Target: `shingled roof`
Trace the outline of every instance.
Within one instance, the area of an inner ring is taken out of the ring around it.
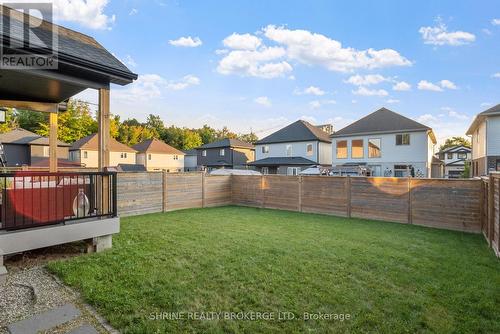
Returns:
[[[198,149],[220,148],[225,147],[231,147],[246,148],[253,149],[254,145],[251,144],[240,140],[238,139],[226,138],[221,140],[203,145],[197,148]]]
[[[433,130],[429,127],[404,116],[385,108],[382,108],[372,113],[349,125],[334,133],[331,137],[339,137],[349,135],[358,135],[380,133],[390,133],[406,131],[431,131]]]
[[[328,143],[332,143],[328,133],[325,132],[319,128],[303,120],[299,120],[279,130],[260,140],[255,143],[260,144],[283,143],[288,142],[311,141],[316,141],[316,140]]]
[[[91,135],[84,137],[77,141],[72,144],[70,151],[75,150],[81,150],[98,151],[98,138],[97,134],[91,134]],[[110,138],[109,146],[111,151],[116,152],[129,152],[136,153],[136,150],[115,140],[114,138]]]
[[[153,138],[154,139],[149,139],[135,145],[131,147],[139,152],[144,153],[154,153],[165,154],[184,155],[185,153],[171,146],[160,140]]]
[[[41,136],[27,130],[20,128],[18,128],[5,133],[0,134],[0,143],[5,144],[33,145],[40,145],[49,146],[49,138]],[[59,140],[57,146],[64,146],[68,147],[72,145],[63,142]]]
[[[35,17],[12,9],[4,5],[0,5],[1,15],[10,18],[9,29],[5,29],[0,24],[0,34],[3,40],[11,40],[21,42],[24,40],[23,22],[33,22],[30,29],[36,33],[38,39],[30,39],[30,46],[48,49],[43,41],[50,41],[53,33],[57,33],[57,44],[49,50],[52,54],[53,51],[57,52],[58,62],[72,64],[77,64],[87,69],[91,69],[100,72],[109,76],[111,82],[123,85],[137,79],[137,75],[133,73],[119,60],[109,52],[92,37]]]

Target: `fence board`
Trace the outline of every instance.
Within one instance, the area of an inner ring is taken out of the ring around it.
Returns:
[[[168,174],[166,178],[166,211],[191,208],[201,208],[203,205],[203,191],[202,187],[203,177],[201,173],[180,173],[178,174]]]
[[[299,176],[267,175],[263,177],[264,201],[263,207],[268,208],[298,211],[300,206],[299,203]]]
[[[263,193],[262,184],[263,176],[232,176],[232,203],[238,205],[248,206],[259,207],[263,206]]]
[[[117,181],[117,199],[118,215],[123,216],[137,215],[157,212],[162,212],[163,190],[162,172],[141,172],[139,173],[119,173]]]
[[[232,203],[231,198],[231,176],[204,176],[205,183],[204,190],[204,206],[207,207],[229,205]]]
[[[306,212],[332,214],[340,216],[348,216],[348,211],[346,182],[346,178],[342,177],[307,176],[303,176],[302,179],[302,202],[301,200],[302,211]]]

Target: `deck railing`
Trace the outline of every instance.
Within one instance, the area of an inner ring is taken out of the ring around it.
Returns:
[[[0,173],[0,230],[13,230],[86,220],[117,216],[116,173],[112,172],[87,172],[83,173],[67,172],[52,173],[46,172],[21,172]]]

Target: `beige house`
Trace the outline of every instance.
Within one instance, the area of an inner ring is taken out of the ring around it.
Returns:
[[[149,139],[135,145],[132,147],[137,151],[136,162],[138,164],[144,165],[148,171],[158,171],[165,170],[168,172],[180,172],[184,170],[184,157],[185,153],[157,139]]]
[[[98,138],[97,134],[92,134],[73,143],[69,151],[69,158],[71,161],[75,161],[88,168],[98,168]],[[110,138],[110,157],[109,166],[117,166],[120,164],[136,164],[136,150],[119,142],[112,138]]]

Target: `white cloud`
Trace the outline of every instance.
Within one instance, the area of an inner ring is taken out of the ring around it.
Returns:
[[[132,8],[130,12],[129,13],[130,16],[136,15],[138,12],[139,11],[135,8]]]
[[[440,109],[444,112],[446,112],[449,117],[455,118],[461,120],[467,120],[470,118],[467,115],[456,112],[453,108],[449,107],[443,107]]]
[[[371,90],[365,87],[359,87],[356,91],[352,91],[352,93],[356,95],[367,96],[387,96],[388,94],[388,92],[382,89],[376,90],[377,89]]]
[[[494,78],[500,78],[500,72],[498,72],[494,74],[491,76]]]
[[[272,41],[282,45],[286,47],[286,54],[289,59],[292,59],[304,64],[322,66],[330,70],[344,72],[351,71],[355,69],[365,68],[369,69],[396,66],[406,66],[411,65],[411,62],[394,50],[390,49],[374,50],[375,49],[359,50],[350,47],[344,48],[340,42],[329,38],[323,35],[304,30],[291,30],[284,27],[277,27],[273,25],[268,25],[263,31],[265,36]]]
[[[261,96],[254,99],[255,104],[256,103],[262,105],[266,107],[270,107],[272,104],[270,100],[267,96]]]
[[[152,99],[161,97],[163,88],[167,82],[164,78],[157,74],[145,74],[143,75],[139,75],[138,79],[133,83],[121,89],[115,89],[112,95],[112,99],[122,100],[130,102],[145,101]]]
[[[250,76],[264,78],[268,79],[272,78],[281,77],[292,71],[292,66],[285,61],[281,61],[273,62],[285,56],[285,50],[280,47],[263,47],[258,50],[234,50],[229,52],[225,57],[221,59],[217,68],[218,72],[225,75],[236,74],[242,76]]]
[[[316,100],[309,102],[309,105],[311,109],[318,109],[325,105],[326,105],[336,104],[336,102],[337,101],[329,99],[331,100]]]
[[[425,115],[418,116],[416,119],[416,121],[421,123],[425,125],[427,125],[432,122],[438,122],[438,118],[430,114],[423,114]]]
[[[456,85],[452,82],[448,80],[442,80],[441,79],[440,84],[442,88],[451,89],[455,90],[458,89]]]
[[[401,82],[397,82],[392,88],[393,90],[398,91],[410,91],[411,89],[411,85],[409,83],[402,81]]]
[[[182,90],[187,88],[191,86],[199,85],[201,80],[197,77],[193,75],[190,74],[185,76],[180,80],[178,81],[172,81],[168,82],[166,86],[168,89],[175,90]]]
[[[458,46],[474,42],[476,38],[474,34],[462,31],[458,31],[448,32],[447,27],[442,21],[438,18],[436,26],[432,27],[421,27],[418,32],[421,34],[425,44],[438,45],[445,45]]]
[[[223,41],[224,46],[232,49],[247,50],[256,50],[261,44],[261,39],[253,35],[247,33],[245,34],[241,34],[233,33],[233,34],[225,38]]]
[[[457,113],[451,108],[447,107],[443,107],[440,111],[445,111],[436,116],[430,113],[425,114],[415,118],[415,120],[428,126],[431,127],[436,135],[439,144],[443,143],[445,140],[447,138],[455,136],[463,136],[463,135],[470,124],[470,118],[465,115]]]
[[[309,86],[303,90],[295,89],[294,92],[295,95],[310,95],[321,96],[325,95],[325,93],[321,88],[313,86]]]
[[[355,75],[348,78],[345,82],[348,83],[359,86],[364,86],[373,85],[386,81],[390,81],[391,79],[385,77],[379,74],[371,74],[363,76],[359,75]]]
[[[498,19],[492,19],[491,22],[492,25],[496,26],[500,25],[500,19],[496,18]]]
[[[386,100],[387,103],[392,104],[396,104],[400,102],[400,100],[396,99],[390,99]]]
[[[129,55],[126,55],[124,59],[120,61],[126,65],[133,66],[131,67],[136,67],[137,65],[137,64],[133,58]]]
[[[104,13],[106,7],[108,3],[108,0],[81,0],[77,1],[73,0],[53,0],[53,4],[54,14],[56,21],[60,21],[75,22],[90,29],[109,29],[112,24],[116,21],[116,15],[109,15]]]
[[[485,34],[488,35],[492,35],[492,33],[489,29],[485,28],[484,27],[481,31]]]
[[[480,107],[489,107],[493,105],[493,103],[489,102],[484,102],[480,104]]]
[[[170,44],[177,47],[197,47],[202,45],[202,41],[199,37],[195,37],[193,38],[190,36],[186,37],[181,37],[175,40],[169,40],[169,44]]]
[[[315,117],[311,116],[304,115],[300,117],[300,119],[310,123],[314,125],[315,124],[317,124],[317,119]]]
[[[418,89],[421,90],[425,90],[439,92],[443,91],[443,89],[437,85],[432,83],[425,80],[421,80],[418,84]]]

